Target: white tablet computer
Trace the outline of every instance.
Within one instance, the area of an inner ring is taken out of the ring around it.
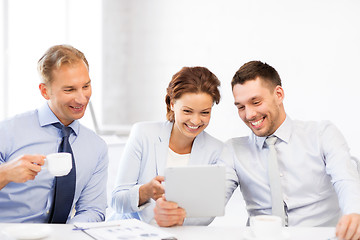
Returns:
[[[202,165],[200,166],[171,167],[165,169],[165,196],[167,201],[172,201],[178,203],[179,206],[185,209],[188,217],[208,217],[223,216],[225,211],[225,167],[217,165]]]

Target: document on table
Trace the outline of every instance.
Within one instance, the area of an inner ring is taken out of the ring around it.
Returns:
[[[176,240],[176,237],[162,229],[148,224],[143,222],[136,219],[128,219],[124,220],[120,220],[107,222],[91,223],[74,223],[74,230],[81,230],[93,238],[97,240],[161,240]]]

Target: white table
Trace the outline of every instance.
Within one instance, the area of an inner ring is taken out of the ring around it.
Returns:
[[[244,232],[249,230],[248,228],[241,226],[237,227],[231,226],[232,227],[214,226],[181,226],[183,227],[161,228],[165,231],[168,231],[176,236],[178,240],[190,240],[194,239],[215,240],[242,240]],[[327,240],[335,236],[335,228],[312,228],[290,227],[286,229],[290,234],[292,240]],[[51,228],[51,234],[43,240],[89,240],[93,239],[80,230],[71,230],[75,227],[70,224],[51,224],[47,225]],[[1,229],[14,225],[15,224],[0,223],[0,240],[14,240],[1,233]],[[34,228],[39,227],[46,224],[32,224]]]
[[[212,240],[239,240],[243,239],[244,231],[249,231],[249,228],[240,226],[238,227],[230,226],[232,227],[212,226],[205,227],[195,226],[185,226],[181,227],[176,227],[164,229],[167,231],[174,234],[179,240],[197,239]],[[294,227],[286,228],[290,235],[292,240],[327,240],[335,236],[335,228],[308,228]]]

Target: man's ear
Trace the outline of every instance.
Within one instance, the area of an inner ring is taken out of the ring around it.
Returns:
[[[279,101],[280,102],[282,103],[284,99],[284,97],[285,97],[283,88],[279,85],[277,86],[276,86],[275,90],[274,90],[277,97]]]
[[[51,99],[50,98],[49,95],[48,91],[49,93],[49,90],[45,83],[40,83],[39,85],[39,89],[42,96],[47,100]]]

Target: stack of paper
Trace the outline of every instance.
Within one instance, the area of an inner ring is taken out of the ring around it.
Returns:
[[[145,240],[176,240],[176,237],[160,228],[150,225],[135,219],[129,219],[125,220],[122,220],[106,222],[92,223],[74,223],[75,227],[74,230],[81,230],[95,239],[100,240]]]

